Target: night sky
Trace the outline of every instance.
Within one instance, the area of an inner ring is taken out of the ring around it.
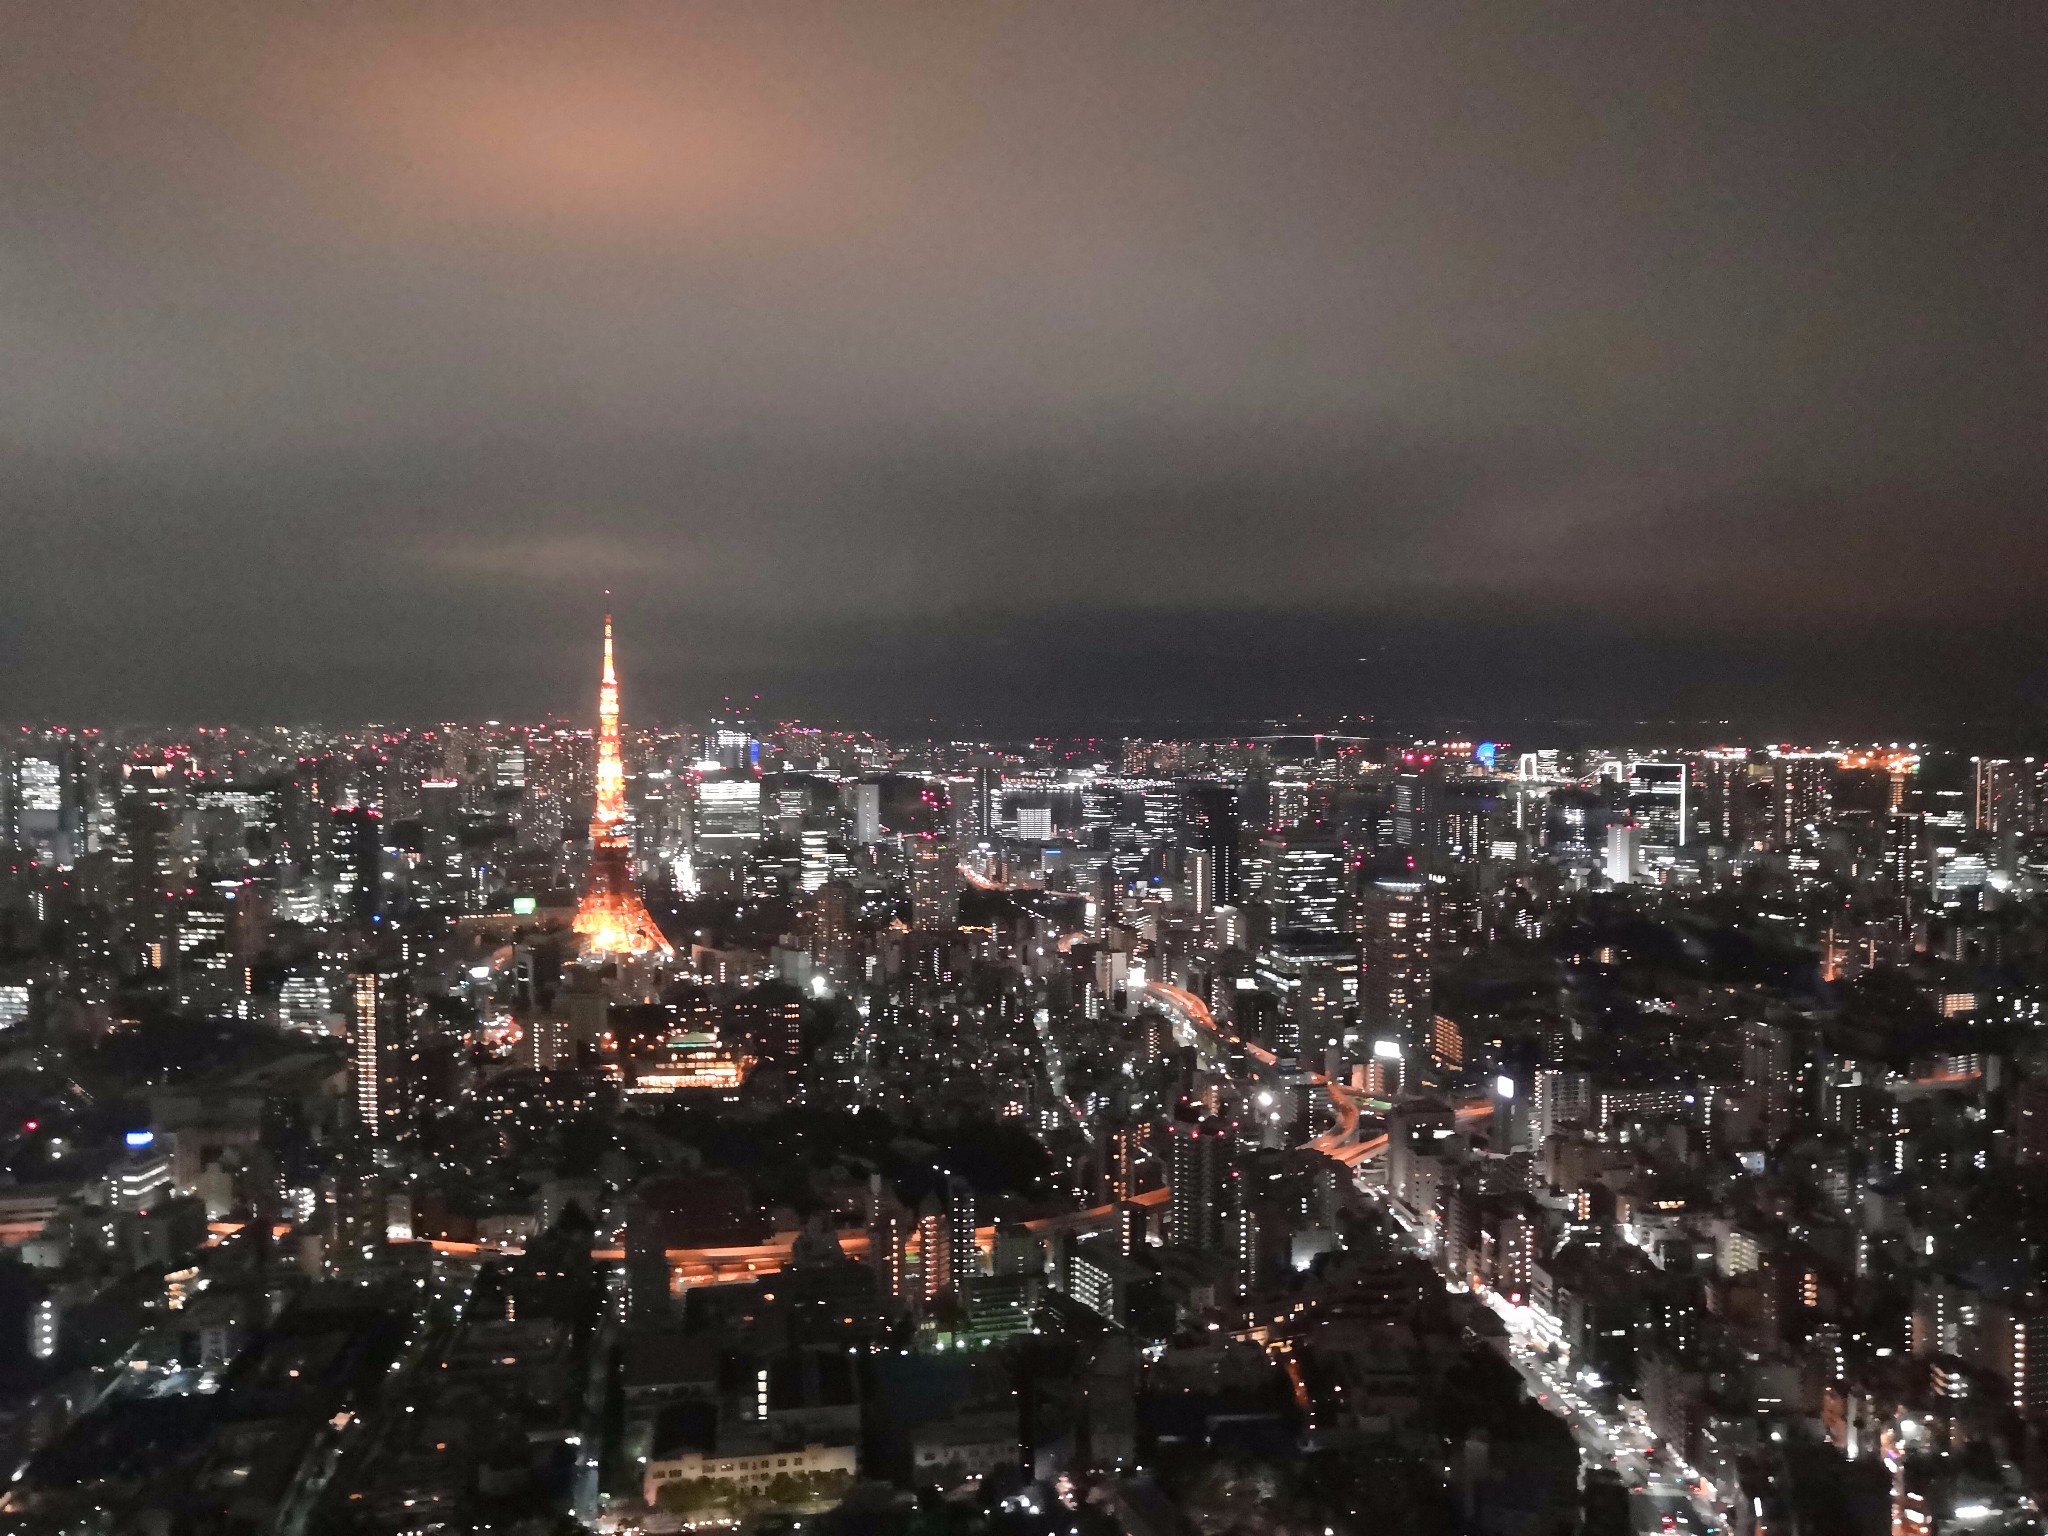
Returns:
[[[591,711],[602,587],[616,588],[627,719],[671,717],[757,690],[769,714],[1067,729],[1309,712],[1458,719],[1533,741],[1545,719],[1730,721],[1729,732],[2007,728],[2048,708],[2048,90],[2048,18],[2031,5],[1198,3],[105,5],[26,0],[0,17],[0,718],[409,720]]]

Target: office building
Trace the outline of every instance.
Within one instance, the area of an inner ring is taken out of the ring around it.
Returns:
[[[755,848],[762,837],[762,793],[759,779],[708,774],[699,781],[697,789],[696,840],[699,857],[709,860],[734,860]]]
[[[1604,871],[1611,884],[1620,885],[1631,883],[1639,876],[1641,865],[1642,829],[1631,820],[1611,824],[1608,831]]]
[[[1397,1041],[1410,1056],[1427,1054],[1431,1044],[1432,999],[1430,974],[1433,952],[1429,886],[1425,880],[1400,875],[1371,879],[1360,888],[1353,921],[1360,942],[1362,971],[1360,982],[1363,1032],[1367,1038]]]
[[[1274,934],[1333,936],[1343,932],[1344,893],[1347,871],[1342,853],[1335,846],[1289,838],[1283,842],[1270,842],[1266,848],[1271,925]]]
[[[1443,782],[1442,765],[1430,752],[1404,752],[1394,777],[1391,820],[1394,847],[1412,861],[1415,868],[1426,871],[1435,867],[1445,842],[1442,796]]]
[[[1211,781],[1191,781],[1182,786],[1183,839],[1187,848],[1205,855],[1209,881],[1209,902],[1204,908],[1239,905],[1242,897],[1239,846],[1239,801],[1237,791],[1229,785]]]
[[[1675,849],[1688,845],[1691,810],[1688,767],[1684,762],[1636,760],[1630,763],[1625,784],[1627,809],[1630,817],[1641,829],[1644,844]]]

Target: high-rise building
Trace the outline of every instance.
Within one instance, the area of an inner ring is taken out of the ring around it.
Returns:
[[[336,1169],[323,1182],[323,1201],[327,1241],[332,1249],[368,1255],[379,1249],[388,1238],[390,1202],[385,1181],[374,1168],[360,1166]]]
[[[1659,761],[1637,760],[1630,763],[1626,782],[1627,806],[1631,818],[1642,828],[1645,843],[1661,847],[1684,847],[1689,841],[1691,811],[1688,768],[1684,761]]]
[[[591,955],[670,957],[672,950],[640,896],[632,871],[632,827],[626,800],[624,772],[619,733],[619,688],[615,669],[611,615],[606,614],[600,692],[595,808],[590,825],[591,851],[584,892],[574,923],[574,931],[584,937]]]
[[[1974,759],[1973,820],[1976,830],[1995,836],[2010,833],[2025,833],[2034,830],[2030,761],[2023,763],[2008,759]]]
[[[1239,851],[1239,819],[1237,791],[1228,785],[1211,781],[1197,781],[1184,784],[1182,794],[1185,845],[1191,850],[1206,854],[1212,888],[1210,906],[1236,906],[1241,902]]]
[[[817,964],[836,977],[849,960],[855,909],[855,891],[845,880],[831,879],[818,889],[811,917],[810,936],[811,940],[810,953]]]
[[[1432,868],[1444,844],[1441,766],[1432,752],[1408,752],[1403,754],[1393,785],[1392,824],[1394,845],[1424,870]]]
[[[949,839],[938,833],[921,833],[907,838],[913,927],[921,930],[957,927],[959,919],[959,872]]]
[[[1133,1259],[1145,1245],[1146,1226],[1149,1214],[1146,1207],[1128,1200],[1119,1200],[1115,1214],[1116,1225],[1115,1232],[1116,1252],[1125,1259]]]
[[[1333,936],[1342,932],[1343,897],[1346,872],[1344,856],[1333,846],[1291,837],[1271,849],[1268,904],[1275,934]]]
[[[1592,1114],[1592,1088],[1590,1075],[1584,1072],[1555,1068],[1543,1068],[1534,1073],[1531,1096],[1532,1133],[1538,1146],[1569,1124],[1586,1124]]]
[[[1462,1070],[1465,1065],[1464,1031],[1456,1020],[1443,1014],[1434,1014],[1431,1023],[1431,1058],[1440,1070],[1454,1072]]]
[[[920,1207],[917,1230],[922,1276],[922,1296],[927,1302],[949,1292],[962,1302],[967,1301],[979,1271],[979,1253],[975,1230],[975,1205],[972,1187],[956,1176],[948,1176],[942,1193],[928,1195]]]
[[[497,752],[492,781],[497,789],[514,792],[523,791],[527,784],[527,767],[526,744],[523,736],[515,735],[502,744]]]
[[[1709,842],[1730,848],[1748,845],[1759,835],[1762,817],[1758,813],[1758,787],[1747,752],[1732,750],[1718,750],[1698,755],[1689,761],[1690,778],[1704,835]]]
[[[1542,1241],[1544,1230],[1540,1212],[1531,1209],[1526,1195],[1521,1201],[1499,1218],[1495,1237],[1492,1282],[1494,1288],[1512,1305],[1520,1305],[1528,1296],[1538,1260],[1543,1252]]]
[[[759,843],[762,835],[761,782],[750,776],[733,777],[722,775],[706,775],[697,785],[696,837],[698,854],[708,860],[733,860],[743,856]]]
[[[374,1142],[399,1139],[408,1127],[411,1093],[405,1001],[399,975],[365,962],[351,976],[349,1037],[356,1120],[366,1138]]]
[[[1297,1058],[1320,1071],[1330,1051],[1357,1035],[1360,971],[1357,942],[1348,936],[1295,930],[1277,936],[1260,951],[1255,972],[1262,989],[1276,999],[1271,1021],[1273,1038],[1263,1042],[1281,1058]]]
[[[1169,1242],[1183,1248],[1212,1251],[1222,1249],[1234,1205],[1231,1127],[1213,1118],[1195,1121],[1175,1120],[1169,1127],[1168,1187],[1169,1191],[1167,1234]]]
[[[945,1187],[945,1237],[947,1284],[962,1301],[967,1300],[979,1271],[980,1256],[976,1233],[976,1205],[973,1187],[958,1176],[948,1176]]]
[[[752,773],[757,765],[758,749],[747,721],[736,717],[710,720],[705,736],[706,760],[715,763],[729,773]]]
[[[376,808],[364,805],[348,805],[330,810],[327,845],[336,911],[343,921],[365,932],[378,921],[384,901],[383,820]]]
[[[571,1019],[566,1015],[550,1011],[533,1014],[524,1025],[528,1064],[536,1072],[552,1072],[571,1066],[575,1059],[574,1031]]]
[[[1186,899],[1197,912],[1205,913],[1215,910],[1215,863],[1213,854],[1206,848],[1194,848],[1186,852],[1183,863],[1183,882]]]
[[[876,1271],[878,1287],[885,1296],[898,1301],[908,1301],[910,1297],[908,1251],[914,1225],[909,1213],[883,1183],[881,1175],[870,1175],[867,1220],[869,1265]]]
[[[132,930],[142,937],[161,937],[155,931],[168,891],[183,878],[182,861],[175,834],[180,821],[179,788],[171,763],[160,760],[130,760],[122,764],[115,814],[115,863],[122,877],[123,894]]]
[[[1118,1201],[1127,1201],[1138,1192],[1138,1165],[1144,1154],[1149,1127],[1143,1123],[1120,1117],[1110,1124],[1104,1136],[1103,1151],[1110,1197]]]
[[[1000,819],[1001,769],[992,765],[981,765],[974,770],[975,792],[974,813],[977,841],[986,843],[993,841],[997,834],[997,823]]]
[[[1410,1057],[1429,1053],[1433,1015],[1430,973],[1433,953],[1428,883],[1410,876],[1389,876],[1372,880],[1361,888],[1353,919],[1360,940],[1362,967],[1361,986],[1364,1032],[1368,1038],[1396,1041]]]
[[[75,749],[61,742],[18,747],[4,760],[5,780],[0,783],[0,841],[31,853],[41,864],[68,869],[85,852],[85,809],[82,799],[83,785]]]
[[[1141,804],[1141,829],[1147,846],[1157,847],[1170,841],[1180,817],[1179,797],[1173,785],[1161,783],[1146,783],[1139,792]]]
[[[459,880],[462,870],[461,830],[463,826],[462,785],[457,779],[425,779],[419,786],[420,819],[422,826],[423,854],[436,875],[443,880]]]
[[[1270,831],[1285,832],[1309,819],[1313,790],[1309,783],[1295,775],[1299,770],[1288,769],[1265,784],[1267,804],[1266,828]]]
[[[1605,873],[1610,883],[1618,885],[1632,883],[1637,877],[1643,830],[1633,821],[1621,821],[1609,825],[1606,854]]]
[[[851,838],[854,843],[864,845],[876,843],[883,838],[882,805],[882,786],[879,782],[861,781],[847,786],[847,803],[851,826]]]
[[[1772,759],[1772,795],[1773,835],[1781,846],[1792,846],[1804,840],[1805,829],[1828,820],[1831,808],[1833,781],[1837,760],[1833,755],[1805,752],[1781,752]]]
[[[1777,1115],[1789,1112],[1794,1106],[1797,1072],[1793,1037],[1785,1027],[1776,1023],[1758,1020],[1745,1023],[1740,1030],[1743,1081],[1759,1093],[1765,1114]]]
[[[1898,893],[1916,892],[1925,886],[1931,878],[1925,819],[1921,813],[1901,810],[1889,813],[1885,818],[1883,830],[1884,840],[1882,860],[1885,875]]]
[[[2009,1387],[2008,1404],[2022,1418],[2037,1423],[2048,1418],[2048,1311],[2032,1297],[2003,1309],[1994,1326],[1993,1345]]]
[[[805,828],[799,835],[799,887],[807,894],[816,892],[829,880],[841,861],[831,848],[829,833],[821,828]]]
[[[1430,1219],[1436,1209],[1444,1168],[1442,1154],[1455,1134],[1455,1119],[1449,1107],[1432,1099],[1399,1104],[1388,1118],[1388,1190],[1391,1197],[1413,1217]]]

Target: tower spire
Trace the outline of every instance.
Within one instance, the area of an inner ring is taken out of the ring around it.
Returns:
[[[673,952],[643,904],[632,877],[630,853],[631,825],[626,801],[619,727],[619,693],[614,656],[612,615],[606,611],[599,701],[594,810],[590,825],[591,853],[585,890],[574,924],[575,931],[587,937],[591,953],[635,956],[653,954],[666,957]]]

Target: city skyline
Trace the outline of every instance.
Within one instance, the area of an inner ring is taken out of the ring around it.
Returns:
[[[2048,1177],[2048,761],[1921,749],[1637,750],[1351,734],[999,744],[807,729],[733,717],[627,730],[609,624],[592,724],[6,733],[0,761],[0,1397],[11,1478],[0,1511],[35,1530],[251,1527],[283,1536],[482,1530],[678,1531],[700,1518],[815,1518],[830,1536],[943,1489],[967,1536],[1147,1536],[1120,1508],[1143,1497],[1199,1523],[1236,1478],[1291,1490],[1276,1536],[1372,1536],[1390,1508],[1452,1536],[1539,1506],[1563,1536],[1767,1536],[1776,1510],[1839,1503],[1843,1536],[2039,1536],[2048,1395],[2048,1303],[2032,1266]]]
[[[2048,1536],[2048,413],[2048,26],[2025,6],[1209,0],[223,4],[218,0],[0,0],[0,1180],[0,1528],[52,1536]]]

